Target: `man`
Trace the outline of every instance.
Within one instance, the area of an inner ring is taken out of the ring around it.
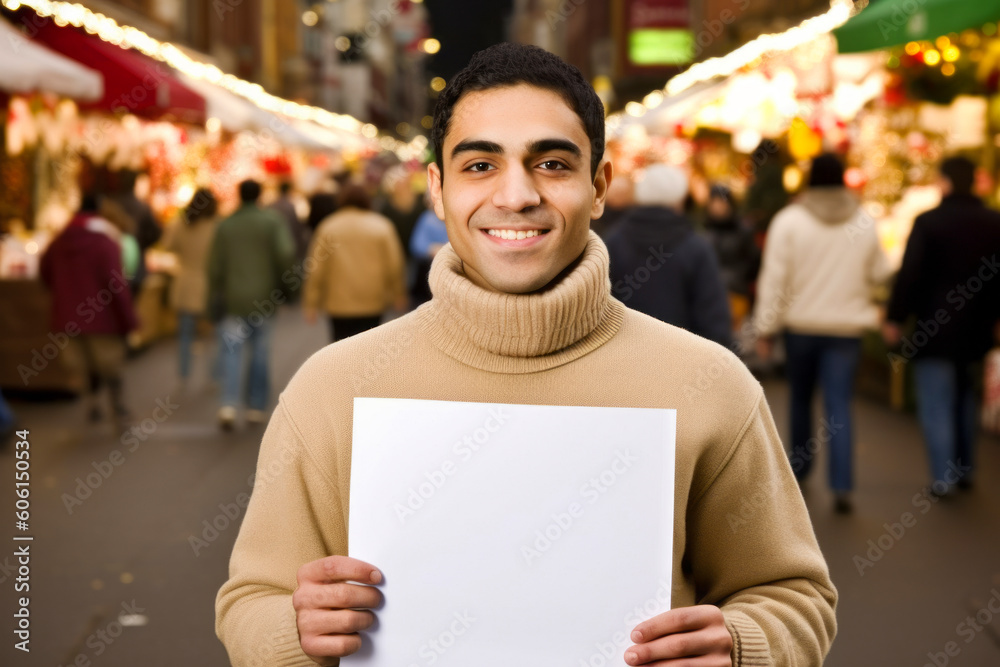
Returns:
[[[247,422],[260,425],[266,418],[265,412],[269,396],[269,363],[271,318],[287,297],[282,278],[294,262],[294,243],[283,220],[274,212],[260,208],[257,204],[261,191],[260,183],[247,179],[239,184],[240,208],[220,223],[213,240],[208,262],[209,294],[209,311],[215,317],[222,317],[219,332],[223,373],[222,404],[218,416],[220,427],[228,431],[234,427],[243,386],[243,344],[250,345],[250,363],[247,381]]]
[[[939,184],[944,198],[938,207],[919,216],[913,226],[887,312],[882,334],[889,345],[902,344],[899,355],[890,356],[891,360],[914,360],[918,412],[928,451],[932,479],[931,492],[941,497],[971,486],[975,462],[974,447],[976,400],[973,390],[982,372],[980,363],[994,343],[1000,312],[1000,278],[996,255],[1000,248],[1000,214],[985,207],[972,192],[976,165],[963,157],[954,157],[941,163]],[[916,325],[910,337],[902,336],[902,325],[915,315]]]
[[[731,344],[731,320],[728,301],[715,253],[708,241],[694,232],[694,225],[683,213],[689,185],[686,173],[675,167],[655,163],[639,174],[634,191],[636,206],[625,213],[607,240],[613,294],[631,308],[726,346]]]
[[[309,271],[303,291],[303,311],[307,322],[314,323],[321,308],[329,318],[331,340],[335,342],[378,326],[385,311],[393,305],[405,309],[404,252],[391,221],[371,209],[371,199],[363,185],[348,182],[340,192],[338,211],[327,218],[317,229],[310,247],[307,265]]]
[[[67,334],[73,340],[69,352],[72,365],[80,368],[87,381],[88,419],[97,422],[105,415],[100,406],[99,393],[102,386],[108,387],[112,414],[117,421],[124,421],[130,416],[124,402],[121,373],[126,353],[125,336],[138,326],[127,281],[122,271],[122,249],[112,235],[114,227],[99,216],[100,198],[95,194],[86,194],[77,213],[63,231],[52,241],[40,262],[40,276],[52,293],[52,332]]]
[[[793,472],[802,483],[810,474],[816,453],[814,443],[825,439],[828,445],[829,483],[834,493],[834,511],[846,514],[852,511],[851,493],[854,487],[852,398],[856,372],[861,356],[863,333],[877,329],[880,314],[873,295],[888,281],[890,271],[875,229],[854,194],[845,187],[843,164],[835,154],[822,154],[812,161],[808,185],[797,201],[778,212],[771,223],[766,242],[753,321],[759,357],[766,362],[771,358],[773,339],[782,333],[787,357],[791,431],[789,454]],[[826,437],[817,438],[812,414],[817,385],[823,391],[824,421],[830,427]]]
[[[435,212],[446,222],[450,244],[438,253],[431,272],[432,301],[408,315],[324,349],[303,366],[283,395],[262,443],[256,487],[233,552],[229,579],[217,599],[217,630],[234,664],[332,665],[361,647],[360,632],[374,624],[382,575],[374,566],[346,556],[353,397],[358,396],[530,404],[678,408],[673,610],[637,625],[623,657],[631,666],[700,655],[704,665],[819,665],[835,633],[834,590],[760,388],[734,355],[713,343],[630,310],[611,297],[606,250],[588,223],[601,214],[612,169],[604,154],[603,106],[579,71],[537,47],[502,44],[478,53],[438,98],[432,137],[438,162],[427,167]],[[682,384],[712,365],[725,369],[703,402],[687,401]],[[755,507],[736,528],[726,523],[752,495]],[[259,647],[265,642],[274,648],[265,656]]]

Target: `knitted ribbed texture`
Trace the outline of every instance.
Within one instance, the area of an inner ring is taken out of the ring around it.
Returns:
[[[528,373],[549,369],[571,362],[600,347],[617,333],[622,323],[625,306],[611,297],[607,250],[597,236],[592,234],[577,266],[553,288],[529,294],[508,294],[489,291],[472,283],[464,274],[462,261],[450,246],[446,246],[435,259],[430,275],[430,285],[434,297],[429,306],[420,311],[421,325],[437,347],[453,358],[481,370],[509,373]]]
[[[726,625],[733,637],[734,643],[732,658],[734,667],[773,666],[768,640],[766,635],[759,625],[747,616],[739,612],[730,612],[725,615]]]

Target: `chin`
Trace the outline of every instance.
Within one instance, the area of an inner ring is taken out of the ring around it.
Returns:
[[[553,278],[547,277],[540,277],[532,279],[522,276],[504,276],[499,277],[495,280],[489,280],[490,284],[496,291],[509,294],[526,294],[538,291],[544,288],[551,282]]]

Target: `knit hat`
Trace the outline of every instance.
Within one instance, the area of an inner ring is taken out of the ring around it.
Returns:
[[[654,164],[639,172],[636,179],[634,197],[636,204],[640,206],[653,206],[674,207],[682,204],[687,197],[689,184],[687,175],[679,168],[663,164]]]
[[[844,187],[844,169],[842,164],[836,156],[830,153],[817,156],[812,163],[809,180],[809,187]]]

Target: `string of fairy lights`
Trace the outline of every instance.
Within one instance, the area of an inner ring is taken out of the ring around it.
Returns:
[[[375,141],[379,133],[376,126],[364,123],[349,115],[334,113],[321,108],[288,100],[267,92],[261,85],[244,80],[223,71],[215,65],[196,60],[173,44],[155,39],[140,29],[120,24],[112,18],[76,3],[50,0],[2,0],[5,7],[13,11],[26,6],[42,17],[51,17],[56,24],[62,27],[70,25],[81,28],[106,42],[135,50],[155,59],[192,78],[209,82],[246,99],[262,109],[296,119],[314,122],[326,128],[359,134],[369,140]],[[383,150],[392,151],[404,160],[419,156],[427,146],[427,138],[418,136],[407,144],[387,135],[379,138],[377,143]]]
[[[387,135],[380,137],[376,126],[364,123],[349,115],[339,114],[317,107],[287,100],[267,92],[262,86],[224,72],[214,65],[196,60],[173,44],[158,40],[135,27],[119,25],[114,19],[79,4],[53,0],[2,0],[4,6],[13,11],[25,5],[44,17],[50,17],[60,26],[72,25],[81,28],[107,42],[136,50],[196,79],[207,81],[244,98],[263,109],[289,117],[314,122],[324,127],[358,134],[377,143],[384,150],[395,152],[403,160],[420,155],[428,145],[427,137],[419,134],[407,144]],[[607,116],[608,130],[616,130],[627,116],[639,117],[663,103],[668,98],[679,94],[700,83],[731,75],[771,54],[790,51],[819,37],[846,23],[849,18],[868,3],[862,2],[857,5],[851,0],[831,0],[830,10],[782,33],[762,35],[724,56],[712,58],[695,64],[669,81],[664,88],[652,91],[641,101],[628,102],[623,111]]]
[[[663,89],[655,90],[645,96],[642,102],[635,101],[627,103],[622,111],[608,116],[608,128],[614,130],[621,126],[622,122],[627,116],[640,117],[661,104],[669,97],[676,96],[698,84],[729,76],[761,60],[770,54],[787,52],[829,33],[847,22],[850,17],[865,7],[867,2],[855,4],[852,0],[831,0],[830,9],[825,13],[804,21],[799,25],[781,33],[762,35],[724,56],[711,58],[693,65],[683,72],[671,78]]]

